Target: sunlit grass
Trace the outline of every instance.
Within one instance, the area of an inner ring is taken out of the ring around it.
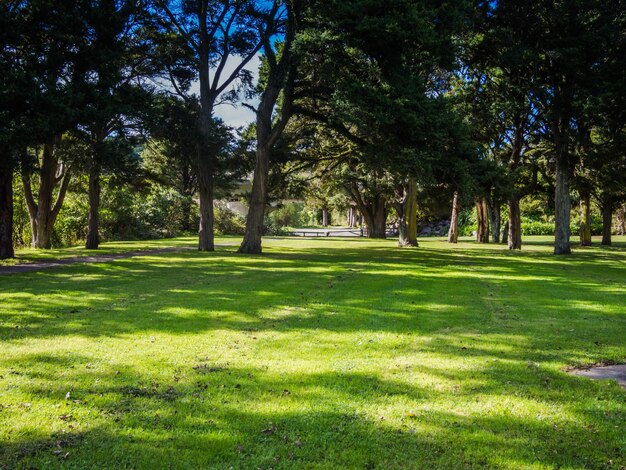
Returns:
[[[500,246],[478,246],[466,239],[453,248],[440,239],[422,239],[420,249],[397,249],[394,241],[269,238],[264,257],[236,255],[236,246],[222,246],[213,254],[190,250],[89,265],[74,265],[0,278],[0,468],[120,468],[566,468],[618,468],[626,463],[626,392],[613,382],[595,381],[565,373],[565,367],[605,361],[626,362],[626,240],[618,237],[615,248],[578,248],[572,257],[552,257],[548,238],[530,238],[522,253],[512,253]],[[132,251],[145,248],[194,245],[193,238],[167,241],[105,245],[104,250]],[[76,256],[74,248],[44,256]],[[25,261],[40,257],[24,253]]]

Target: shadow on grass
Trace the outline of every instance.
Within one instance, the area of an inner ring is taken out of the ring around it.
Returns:
[[[71,417],[64,431],[28,436],[1,443],[0,462],[8,467],[43,467],[92,465],[143,468],[169,466],[176,468],[232,466],[236,468],[275,468],[325,466],[356,468],[393,468],[524,467],[529,466],[601,468],[611,462],[619,463],[626,456],[618,444],[619,431],[610,430],[626,420],[624,408],[603,414],[607,427],[598,427],[598,400],[615,399],[620,389],[590,384],[582,397],[580,378],[518,364],[495,362],[477,371],[445,371],[420,366],[413,372],[430,375],[444,375],[451,383],[450,388],[415,387],[402,379],[389,379],[363,373],[339,372],[292,374],[260,368],[242,368],[221,364],[192,363],[168,380],[144,376],[129,368],[117,372],[112,369],[87,370],[84,366],[87,357],[78,355],[48,356],[24,356],[14,365],[19,371],[39,362],[67,367],[72,371],[61,378],[52,371],[32,377],[21,386],[21,392],[52,405],[59,402],[58,415]],[[535,415],[534,407],[538,402],[567,411],[563,414]],[[467,406],[473,401],[481,401],[485,408]],[[71,390],[72,400],[63,399],[66,390]],[[4,413],[28,413],[9,408]]]
[[[376,376],[352,371],[292,373],[264,368],[238,367],[225,363],[207,364],[192,356],[188,366],[164,380],[121,365],[87,369],[93,356],[69,354],[16,354],[11,359],[13,390],[50,405],[60,403],[59,415],[73,417],[61,431],[45,433],[33,422],[32,429],[1,443],[0,466],[79,467],[86,462],[104,462],[106,466],[154,468],[171,461],[173,466],[300,467],[324,466],[404,468],[412,462],[422,468],[525,466],[599,466],[625,460],[618,433],[626,418],[624,407],[609,410],[597,404],[604,400],[619,404],[623,391],[564,374],[559,368],[566,364],[592,362],[623,351],[625,280],[622,252],[611,250],[579,253],[563,259],[538,252],[511,253],[496,247],[402,250],[386,246],[346,247],[340,241],[326,240],[315,248],[270,248],[263,257],[245,257],[223,249],[214,254],[188,253],[128,260],[102,265],[75,266],[1,279],[0,339],[4,348],[34,338],[57,340],[69,336],[93,339],[160,333],[182,335],[224,331],[265,334],[265,350],[282,341],[299,341],[311,334],[317,347],[335,348],[358,335],[364,344],[357,353],[387,359],[390,369]],[[405,357],[433,356],[456,365],[438,368],[428,364],[402,363]],[[2,410],[4,420],[29,410],[8,408]],[[463,361],[478,358],[480,367],[462,368]],[[548,408],[567,412],[563,415],[538,416]],[[416,387],[410,379],[420,375],[425,386]],[[396,336],[396,347],[379,335]],[[398,369],[398,378],[390,378],[392,368]]]

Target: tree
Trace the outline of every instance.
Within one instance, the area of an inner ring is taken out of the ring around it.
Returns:
[[[3,129],[0,146],[14,163],[3,165],[2,186],[5,220],[10,220],[10,189],[4,186],[13,180],[9,173],[15,168],[16,158],[25,155],[27,147],[38,147],[40,161],[19,161],[23,174],[24,185],[33,232],[33,246],[40,248],[49,248],[52,228],[69,181],[66,165],[61,165],[53,146],[60,140],[60,136],[72,127],[83,104],[81,89],[87,70],[83,54],[87,36],[84,14],[86,2],[56,2],[49,0],[33,0],[29,2],[2,2],[2,46],[0,63],[2,68],[2,104],[0,111],[3,122]],[[36,170],[39,174],[38,199],[33,198],[30,175]],[[58,185],[56,204],[52,199]]]
[[[239,89],[248,90],[252,87],[252,75],[245,68],[277,32],[275,28],[281,25],[282,2],[275,1],[270,5],[249,0],[224,1],[220,0],[201,0],[196,2],[159,0],[154,0],[154,7],[160,18],[160,24],[165,27],[165,48],[170,50],[170,60],[165,63],[174,91],[185,100],[198,100],[199,105],[198,128],[201,139],[197,147],[196,167],[199,191],[200,211],[199,246],[200,251],[214,251],[214,228],[213,200],[215,193],[215,171],[217,155],[221,150],[213,139],[216,135],[214,115],[215,107],[222,102],[233,101],[237,98]],[[191,92],[193,77],[199,80],[199,98]],[[171,40],[172,33],[180,40],[174,44]],[[233,71],[228,70],[227,64],[235,63]]]
[[[500,29],[503,38],[520,52],[522,71],[533,70],[533,82],[526,81],[536,98],[535,105],[545,133],[553,146],[554,154],[555,192],[555,254],[571,254],[570,237],[570,211],[571,207],[570,186],[572,173],[575,162],[573,146],[576,123],[580,119],[586,101],[594,94],[605,59],[605,51],[611,48],[611,24],[616,14],[613,3],[600,0],[585,1],[579,0],[569,0],[560,2],[540,1],[530,3],[513,0],[482,3],[487,14],[489,23]]]
[[[255,111],[256,117],[256,159],[244,237],[238,252],[252,254],[261,254],[261,242],[268,189],[268,179],[273,148],[281,136],[293,113],[294,88],[296,77],[297,60],[293,46],[299,26],[304,1],[292,0],[287,2],[274,1],[272,10],[268,16],[267,29],[281,34],[284,38],[278,50],[271,41],[271,37],[267,35],[262,36],[263,49],[266,68],[261,85],[262,90],[259,104]],[[277,116],[274,114],[281,98]],[[286,13],[280,14],[281,7],[286,9]]]
[[[84,52],[88,62],[89,76],[85,87],[86,103],[80,113],[79,122],[74,132],[87,145],[84,166],[89,176],[89,210],[86,249],[97,249],[99,245],[99,213],[101,185],[101,175],[107,172],[122,171],[132,163],[132,148],[140,126],[150,102],[151,91],[143,79],[156,75],[158,69],[154,57],[153,42],[146,30],[150,25],[149,13],[142,2],[119,2],[115,0],[100,0],[90,5],[84,14],[91,31],[91,39]]]

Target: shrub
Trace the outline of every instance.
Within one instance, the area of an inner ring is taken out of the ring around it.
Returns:
[[[214,211],[215,217],[214,224],[215,222],[215,229],[218,234],[225,235],[243,235],[245,232],[245,219],[232,211],[227,206],[225,202],[216,202]]]
[[[304,218],[304,203],[289,202],[276,209],[275,209],[268,214],[268,218],[273,226],[280,227],[300,227]]]

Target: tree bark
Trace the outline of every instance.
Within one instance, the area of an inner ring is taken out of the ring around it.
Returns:
[[[246,227],[244,239],[239,249],[239,253],[256,254],[262,254],[262,239],[264,224],[264,220],[267,196],[267,182],[269,175],[269,169],[270,149],[258,144],[256,154],[256,161],[253,179],[252,191],[250,198],[249,209],[246,220]]]
[[[198,181],[200,214],[199,229],[199,242],[198,247],[199,251],[214,251],[215,247],[214,242],[214,185],[213,172],[211,166],[206,157],[201,155],[199,163]]]
[[[349,228],[355,228],[357,225],[357,210],[353,206],[349,206],[347,220]]]
[[[450,226],[448,236],[448,243],[452,243],[456,244],[458,241],[458,231],[459,211],[458,192],[455,190],[453,198],[451,218]]]
[[[566,255],[571,254],[570,236],[571,200],[569,191],[570,181],[570,171],[567,157],[563,155],[558,156],[556,168],[555,203],[555,231],[554,254],[559,255]],[[557,153],[563,153],[566,151],[561,149]]]
[[[507,220],[504,225],[502,231],[502,238],[501,243],[507,245],[508,245],[509,225],[509,221]]]
[[[509,250],[521,250],[522,246],[521,218],[520,203],[519,196],[514,195],[509,199],[508,210],[508,243],[507,245]]]
[[[271,154],[275,144],[281,136],[293,113],[294,85],[296,74],[295,61],[293,57],[292,45],[296,35],[298,7],[294,3],[287,4],[287,12],[286,31],[284,37],[284,45],[280,59],[277,58],[272,47],[270,37],[263,37],[263,44],[267,58],[268,68],[266,84],[256,111],[256,135],[257,139],[256,160],[249,209],[246,220],[246,227],[243,241],[238,251],[239,253],[262,254],[262,243],[263,225],[267,201],[269,173]],[[282,91],[282,100],[278,118],[274,119],[274,114]]]
[[[624,236],[626,233],[626,207],[622,206],[619,210],[618,208],[616,215],[618,224],[618,230],[621,236]]]
[[[31,223],[32,235],[32,244],[33,248],[51,249],[51,238],[54,224],[62,206],[68,188],[71,175],[68,169],[62,169],[56,156],[54,146],[54,140],[43,146],[38,175],[39,185],[37,202],[34,198],[31,186],[31,175],[23,175],[23,186]],[[54,190],[59,182],[60,184],[56,200],[53,201]]]
[[[602,211],[603,226],[602,235],[602,240],[601,245],[608,246],[612,245],[612,233],[613,211],[613,205],[612,201],[608,200],[608,201],[605,200],[603,204]]]
[[[489,243],[489,220],[487,204],[485,197],[476,200],[477,226],[477,232],[476,239],[478,243]]]
[[[322,207],[322,225],[323,227],[327,227],[329,224],[329,213],[328,209],[324,207],[323,209]]]
[[[10,155],[3,154],[0,158],[0,259],[8,259],[14,257],[13,235],[13,164]]]
[[[490,219],[491,223],[491,238],[493,243],[500,244],[500,231],[501,221],[500,204],[494,199],[496,198],[492,196],[490,199],[489,210]]]
[[[399,247],[415,247],[419,246],[417,239],[417,184],[415,178],[410,178],[404,188],[404,199],[401,203],[403,207],[402,214],[399,225]]]
[[[591,221],[590,197],[589,193],[584,193],[581,195],[580,206],[580,242],[581,246],[592,246]]]
[[[381,239],[386,239],[386,229],[387,209],[385,199],[379,196],[372,205],[370,220],[368,224],[367,220],[368,218],[366,214],[366,222],[368,230],[368,238]]]
[[[89,174],[89,204],[88,227],[85,248],[91,250],[95,250],[99,248],[100,239],[99,234],[99,213],[101,189],[100,176],[100,171],[97,163],[94,158]]]

